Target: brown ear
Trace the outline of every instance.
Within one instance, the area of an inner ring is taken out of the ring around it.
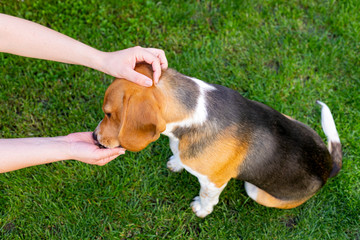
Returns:
[[[153,79],[153,73],[152,66],[149,64],[142,62],[144,63],[140,63],[136,64],[135,68],[135,72],[136,71],[150,78],[151,79]]]
[[[123,116],[122,126],[119,133],[119,139],[122,147],[130,151],[139,151],[145,148],[149,144],[159,138],[161,132],[165,131],[166,124],[160,113],[160,109],[154,102],[147,99],[143,101],[138,101],[130,99],[126,107],[126,112]]]

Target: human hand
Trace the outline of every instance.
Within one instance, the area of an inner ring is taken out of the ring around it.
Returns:
[[[125,149],[121,148],[105,149],[100,149],[95,143],[92,136],[92,132],[78,132],[76,133],[72,133],[66,136],[66,140],[69,145],[68,150],[69,158],[80,161],[85,163],[98,165],[102,166],[114,159],[120,155],[125,153]]]
[[[159,49],[153,48],[143,48],[138,46],[114,52],[108,52],[104,53],[103,60],[103,66],[101,71],[118,78],[123,78],[143,86],[152,86],[153,82],[152,80],[144,75],[139,73],[134,70],[136,63],[145,62],[151,64],[154,72],[153,76],[154,82],[156,85],[158,82],[161,74],[161,70],[167,70],[168,64],[164,51]]]

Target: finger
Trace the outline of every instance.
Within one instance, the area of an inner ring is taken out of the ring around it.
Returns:
[[[159,68],[159,64],[158,66],[156,61],[152,65],[154,73],[153,77],[154,79],[154,83],[157,84],[160,78],[161,74],[161,70],[166,70],[168,66],[168,63],[166,58],[165,53],[163,50],[152,48],[146,48],[146,50],[150,52],[155,56],[157,57],[160,65],[160,70]],[[155,69],[156,68],[158,69]]]
[[[155,86],[157,84],[158,84],[161,74],[161,67],[160,65],[156,63],[155,65],[153,62],[152,66],[153,70],[153,77]]]
[[[93,138],[93,132],[82,132],[81,134],[84,138],[85,141],[90,143],[94,143],[95,142]]]
[[[97,162],[96,161],[96,165],[103,166],[113,160],[117,158],[119,156],[117,155],[118,156],[113,156],[103,159],[102,159]]]
[[[150,87],[154,84],[153,83],[152,79],[151,79],[140,73],[139,73],[132,69],[128,69],[130,70],[126,73],[126,75],[124,74],[125,79],[126,79],[139,85],[141,85],[146,87]]]
[[[96,159],[100,159],[98,160],[104,159],[115,156],[116,157],[120,155],[125,153],[125,149],[121,148],[103,149],[98,148],[95,152],[96,156]]]
[[[136,62],[145,62],[152,65],[154,82],[156,84],[158,83],[161,73],[161,69],[160,62],[159,58],[154,54],[152,52],[145,49],[141,49],[144,51],[139,51],[139,52],[136,58]]]
[[[151,52],[156,56],[159,58],[161,67],[162,70],[166,70],[168,67],[168,62],[164,51],[160,49],[152,48],[147,48],[147,50]]]

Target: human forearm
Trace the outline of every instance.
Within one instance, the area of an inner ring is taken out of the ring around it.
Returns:
[[[8,139],[0,139],[0,171],[1,173],[32,166],[49,163],[57,161],[69,159],[69,156],[67,152],[67,144],[64,137],[56,137],[52,138],[30,138]]]
[[[3,14],[0,14],[0,51],[23,56],[61,62],[66,63],[82,65],[100,70],[100,67],[103,53],[91,47],[65,35],[33,22],[19,18]]]

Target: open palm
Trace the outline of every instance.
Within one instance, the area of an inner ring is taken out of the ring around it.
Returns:
[[[92,137],[92,132],[79,132],[75,133],[71,133],[66,137],[69,144],[70,144],[69,149],[69,153],[72,159],[81,161],[85,163],[100,165],[104,165],[114,159],[120,155],[125,153],[125,149],[121,148],[106,149],[102,149],[98,147]]]

